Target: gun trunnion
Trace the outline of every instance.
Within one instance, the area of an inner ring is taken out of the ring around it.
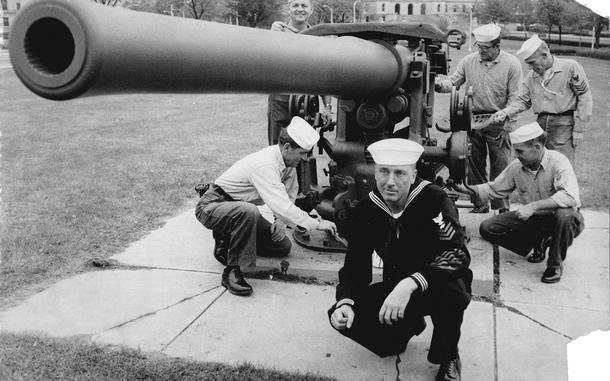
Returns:
[[[466,178],[468,167],[471,93],[462,98],[455,90],[451,95],[450,128],[441,130],[452,133],[443,148],[429,134],[434,108],[434,77],[448,72],[447,43],[458,48],[463,43],[460,32],[444,33],[432,25],[416,23],[366,23],[317,25],[300,34],[280,33],[259,29],[132,11],[79,0],[34,0],[26,4],[17,15],[9,40],[10,57],[17,76],[33,92],[48,99],[65,100],[80,96],[126,93],[291,93],[291,113],[302,116],[320,130],[319,148],[331,158],[328,170],[330,187],[318,187],[316,161],[312,156],[300,165],[301,207],[307,210],[315,208],[322,217],[333,220],[344,231],[352,206],[374,187],[374,167],[366,147],[377,140],[392,137],[402,137],[414,140],[426,147],[417,168],[421,177],[436,181],[440,167],[447,167],[452,181],[461,182]],[[319,121],[318,96],[304,94],[332,95],[338,98],[337,122],[322,126]],[[309,244],[309,237],[296,234],[297,241],[307,246],[333,250],[329,245]],[[336,129],[336,135],[332,142],[322,135]],[[396,131],[396,124],[406,122],[407,127]]]

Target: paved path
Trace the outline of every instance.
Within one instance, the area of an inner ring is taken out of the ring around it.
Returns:
[[[327,323],[326,310],[333,301],[334,286],[296,284],[267,280],[251,280],[256,292],[247,298],[233,296],[219,286],[221,267],[211,256],[213,241],[210,233],[195,220],[193,210],[167,221],[166,225],[114,257],[119,264],[108,270],[89,272],[60,282],[0,315],[3,330],[15,332],[38,331],[56,337],[87,335],[93,342],[123,345],[197,360],[239,364],[245,361],[264,366],[293,371],[310,371],[344,380],[433,380],[437,367],[425,361],[432,330],[430,321],[427,329],[412,341],[403,355],[381,359],[333,331]],[[466,313],[460,345],[464,380],[521,380],[554,381],[567,379],[566,344],[577,337],[599,329],[608,330],[608,214],[585,211],[586,229],[570,249],[561,282],[549,286],[539,281],[545,264],[529,264],[523,258],[502,249],[494,256],[492,247],[478,236],[478,223],[487,216],[462,214],[462,220],[472,237],[469,245],[473,256],[472,267],[475,274],[474,297]],[[291,253],[289,274],[314,275],[323,280],[336,280],[336,272],[341,265],[343,255],[311,252],[295,247]],[[278,268],[277,260],[261,259],[258,266]]]

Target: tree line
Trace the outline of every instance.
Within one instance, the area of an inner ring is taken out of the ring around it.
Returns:
[[[216,21],[242,25],[251,27],[268,28],[275,20],[288,21],[287,0],[144,0],[92,0],[96,2],[112,6],[121,6],[133,10],[163,14],[209,21]],[[353,0],[316,0],[314,4],[314,8],[310,22],[314,24],[331,22],[331,12],[334,23],[353,22]]]
[[[557,31],[560,43],[563,33],[585,34],[595,28],[595,47],[598,48],[602,29],[608,28],[608,18],[599,15],[574,0],[487,0],[472,14],[478,18],[480,23],[494,22],[501,23],[520,23],[526,31],[534,24],[543,24],[550,37],[551,32]]]

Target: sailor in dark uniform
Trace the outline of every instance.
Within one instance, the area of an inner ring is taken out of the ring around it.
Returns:
[[[457,209],[441,188],[416,176],[415,165],[424,149],[421,145],[407,139],[386,139],[370,145],[368,149],[375,162],[376,189],[358,203],[352,218],[348,235],[349,244],[344,266],[340,271],[335,303],[328,312],[331,324],[335,329],[382,357],[399,354],[404,351],[410,338],[421,333],[426,326],[423,316],[430,315],[434,328],[428,358],[430,362],[441,365],[436,380],[459,380],[461,367],[458,350],[458,344],[463,315],[471,296],[472,273],[469,269],[470,256],[465,245],[464,232],[458,220]],[[384,260],[383,282],[372,283],[372,255],[374,251]]]

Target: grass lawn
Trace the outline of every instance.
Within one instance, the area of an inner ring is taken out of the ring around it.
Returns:
[[[213,179],[237,159],[266,145],[266,95],[124,95],[83,98],[65,102],[53,102],[36,97],[20,84],[10,69],[0,69],[0,96],[2,100],[1,129],[1,165],[2,197],[0,309],[4,309],[59,280],[85,270],[84,264],[94,258],[108,258],[152,230],[161,226],[167,218],[194,206],[195,199],[194,185],[202,178]],[[589,77],[595,103],[594,114],[582,148],[578,149],[576,170],[579,177],[583,207],[606,211],[608,207],[608,62],[584,57],[580,59]],[[447,125],[449,95],[438,94],[435,121]],[[502,45],[511,53],[518,48],[519,42],[507,41]],[[2,345],[21,340],[2,333]],[[453,67],[468,49],[453,54]],[[524,123],[534,119],[530,111],[520,117]],[[64,344],[54,342],[51,346],[61,353]],[[22,338],[23,345],[34,339]],[[84,352],[98,350],[81,348]]]
[[[135,350],[94,345],[77,338],[57,339],[9,334],[1,334],[0,339],[0,380],[11,380],[43,381],[52,380],[94,380],[98,381],[133,380],[154,380],[259,381],[329,381],[333,379],[309,374],[294,373],[256,367],[249,364],[230,366],[218,363],[205,363],[168,357],[160,354],[144,354]]]

